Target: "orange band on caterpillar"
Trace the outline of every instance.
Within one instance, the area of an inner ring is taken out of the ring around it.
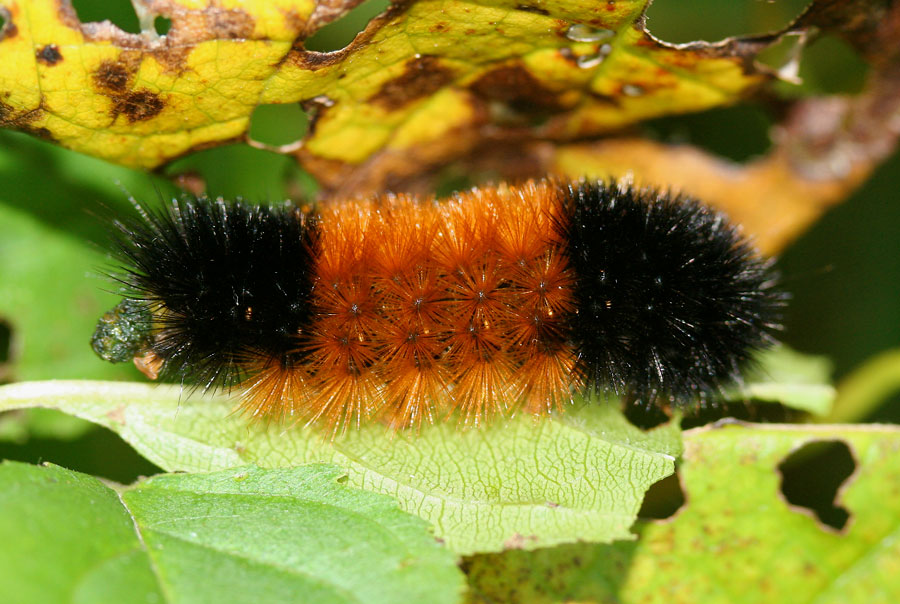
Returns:
[[[117,222],[125,301],[101,321],[92,344],[107,360],[150,359],[162,379],[241,391],[241,408],[253,417],[318,422],[336,428],[380,418],[397,429],[454,416],[468,425],[520,410],[537,414],[558,411],[579,391],[604,389],[651,403],[662,401],[684,404],[710,397],[737,379],[751,352],[771,344],[785,297],[775,288],[775,274],[722,215],[692,200],[595,182],[576,184],[545,181],[468,191],[439,202],[400,195],[333,204],[308,214],[290,206],[270,207],[188,198],[161,210],[141,209],[141,220]]]

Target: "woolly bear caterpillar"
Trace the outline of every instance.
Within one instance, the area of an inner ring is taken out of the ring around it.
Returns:
[[[396,428],[421,425],[457,413],[461,421],[474,424],[519,410],[537,414],[559,411],[577,391],[607,390],[652,404],[661,401],[684,405],[708,399],[738,379],[751,354],[774,343],[784,299],[769,261],[763,260],[723,215],[694,200],[600,182],[565,183],[551,180],[470,190],[439,202],[399,195],[337,203],[313,211],[189,197],[160,209],[140,208],[140,218],[117,222],[116,250],[125,300],[101,319],[91,344],[100,356],[114,362],[133,359],[147,375],[210,389],[240,390],[242,410],[254,418],[321,422],[335,429],[378,418]]]

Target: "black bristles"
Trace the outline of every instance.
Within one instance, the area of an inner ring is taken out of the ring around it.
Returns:
[[[157,210],[139,206],[140,219],[118,222],[117,254],[125,267],[125,272],[113,276],[124,285],[126,297],[145,303],[153,315],[151,352],[165,361],[160,377],[204,388],[232,387],[245,377],[246,359],[256,352],[269,359],[284,359],[297,354],[297,335],[308,327],[311,313],[311,264],[313,229],[308,217],[292,206],[283,205],[274,207],[188,198]]]
[[[666,401],[681,403],[707,399],[738,379],[751,353],[774,343],[773,333],[779,329],[780,313],[786,297],[775,288],[776,277],[769,262],[762,260],[723,215],[691,199],[673,198],[659,192],[592,183],[569,186],[564,221],[560,226],[575,279],[574,295],[577,312],[570,319],[570,332],[577,356],[577,369],[590,389],[609,389],[648,404]]]

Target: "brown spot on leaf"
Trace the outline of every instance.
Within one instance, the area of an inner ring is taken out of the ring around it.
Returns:
[[[136,51],[123,51],[117,60],[111,60],[103,61],[94,72],[93,81],[99,92],[110,98],[112,102],[110,113],[114,121],[120,115],[124,115],[129,123],[143,121],[153,118],[161,112],[165,103],[158,93],[146,89],[130,90],[141,60],[141,53]]]
[[[537,536],[534,535],[526,536],[516,533],[506,540],[503,545],[504,549],[509,550],[516,550],[523,549],[529,541],[533,542],[537,541]]]
[[[36,51],[36,57],[39,62],[49,66],[52,66],[63,60],[63,57],[55,44],[49,44]]]
[[[284,17],[286,27],[291,30],[298,33],[304,31],[308,23],[307,17],[302,14],[299,10],[293,9],[280,9]],[[322,4],[321,2],[317,4],[317,8]]]
[[[161,97],[156,93],[145,89],[143,90],[131,91],[119,97],[114,98],[114,104],[111,112],[114,118],[121,114],[125,115],[127,119],[130,123],[147,120],[153,118],[161,112],[165,104]]]
[[[120,405],[105,413],[105,415],[111,422],[120,426],[124,426],[126,424],[125,409],[125,405]]]
[[[444,22],[440,22],[431,26],[428,30],[432,33],[446,33],[450,31],[450,27],[448,23]]]
[[[532,5],[526,4],[520,4],[516,6],[517,11],[518,10],[532,13],[547,16],[545,15],[549,15],[549,11],[540,7]]]
[[[44,112],[40,107],[22,112],[17,113],[16,108],[4,102],[0,101],[0,127],[16,129],[20,131],[25,132],[42,139],[54,142],[57,140],[48,129],[44,127],[37,127],[30,125],[43,117]],[[4,97],[9,98],[8,92]]]
[[[105,93],[114,93],[119,94],[125,92],[136,70],[136,66],[123,61],[116,61],[108,60],[102,62],[99,67],[95,70],[93,78],[95,85]]]
[[[415,100],[432,95],[454,79],[454,72],[442,64],[436,56],[425,55],[407,62],[404,72],[398,77],[385,83],[368,101],[377,104],[389,110],[395,110]]]
[[[472,91],[485,99],[504,102],[514,109],[521,112],[530,113],[537,109],[555,109],[560,107],[556,94],[548,90],[522,66],[517,64],[508,64],[489,71],[483,75],[471,85]]]
[[[255,28],[255,21],[251,16],[242,10],[230,9],[230,10],[214,8],[206,12],[205,16],[206,24],[206,28],[215,38],[224,39],[245,39],[251,37]]]
[[[163,48],[153,50],[151,53],[155,60],[162,65],[166,71],[179,75],[183,74],[187,69],[187,58],[193,50],[193,46],[189,45],[179,45],[174,40],[170,41],[167,37],[167,45]]]
[[[57,142],[57,139],[53,135],[51,131],[45,127],[40,127],[34,128],[25,126],[20,128],[22,131],[32,135],[43,140],[50,142]]]
[[[0,19],[2,17],[3,25],[0,29],[0,42],[4,39],[15,37],[18,33],[18,29],[12,18],[12,15],[9,10],[3,7],[0,7]]]

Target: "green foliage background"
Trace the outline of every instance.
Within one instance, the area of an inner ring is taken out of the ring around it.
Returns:
[[[12,351],[0,361],[0,381],[63,379],[142,379],[132,368],[107,365],[94,357],[87,343],[97,317],[116,302],[113,287],[100,276],[105,265],[103,216],[128,209],[127,194],[145,200],[177,194],[167,176],[194,171],[205,180],[209,194],[263,201],[308,195],[315,185],[289,158],[243,146],[230,146],[204,151],[173,163],[160,175],[148,175],[70,152],[25,135],[0,129],[0,356],[6,348],[3,337],[11,337]],[[785,327],[784,342],[799,350],[832,358],[838,381],[881,352],[900,346],[900,155],[896,153],[853,197],[834,209],[784,252],[778,262],[792,296]],[[45,461],[124,483],[159,471],[111,432],[52,411],[37,410],[23,423],[20,415],[0,417],[0,458],[34,463]],[[806,5],[804,0],[779,1],[657,0],[649,11],[649,31],[666,41],[716,40],[728,35],[774,30],[784,25]],[[744,160],[767,150],[769,129],[777,119],[777,108],[755,104],[722,109],[699,115],[658,120],[641,125],[642,134],[664,141],[689,142],[735,160]],[[824,38],[807,50],[801,69],[802,87],[779,84],[785,94],[855,92],[859,87],[866,68],[846,45],[834,38]],[[276,145],[293,139],[305,128],[304,117],[297,106],[260,107],[253,121],[253,138]],[[369,0],[349,17],[323,31],[310,46],[325,50],[341,47],[385,2]],[[83,0],[74,2],[82,20],[109,18],[127,30],[138,31],[130,3]],[[896,392],[855,421],[900,422],[900,396]],[[607,554],[627,560],[635,546],[631,543],[608,547],[572,546],[575,554],[589,557]],[[496,564],[516,565],[515,555],[505,559],[477,558],[472,563],[481,570]],[[547,567],[565,563],[551,558]]]

